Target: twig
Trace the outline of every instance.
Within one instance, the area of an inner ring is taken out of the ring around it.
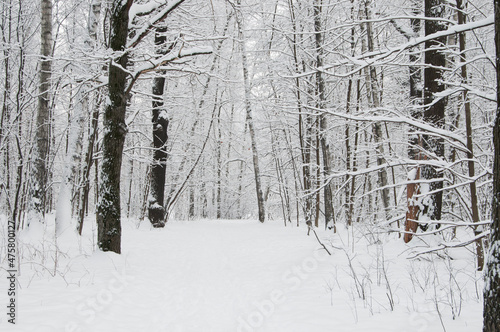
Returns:
[[[311,230],[313,231],[316,238],[320,245],[324,248],[327,253],[331,256],[331,254],[324,244],[321,242],[317,234],[312,226],[312,225],[311,221],[307,221],[306,223],[308,226],[308,234],[307,234],[308,236]]]
[[[421,255],[438,251],[443,250],[449,248],[453,248],[464,247],[473,243],[477,240],[481,239],[488,236],[490,232],[491,231],[487,230],[473,237],[473,238],[466,241],[455,243],[448,243],[444,242],[439,244],[438,246],[422,251],[416,253],[412,256],[407,258],[412,259],[413,259]]]

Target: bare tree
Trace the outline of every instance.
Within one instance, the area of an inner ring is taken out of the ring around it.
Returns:
[[[474,153],[472,137],[472,126],[471,103],[468,93],[465,89],[462,94],[462,97],[465,114],[466,132],[466,137],[468,165],[468,174],[470,178],[475,178],[475,168]],[[466,60],[466,37],[465,32],[459,33],[459,42],[462,83],[464,84],[468,84],[468,77]],[[472,219],[473,223],[478,223],[480,220],[478,204],[476,181],[471,181],[469,186],[470,190]],[[477,270],[482,271],[484,264],[484,253],[482,239],[476,239]],[[457,0],[457,4],[458,24],[466,24],[466,8],[463,0]],[[474,232],[475,236],[480,235],[481,231],[480,227],[475,227]]]
[[[441,49],[446,43],[446,37],[437,37],[425,41],[425,48],[424,89],[424,100],[425,108],[423,116],[424,121],[438,128],[444,128],[446,99],[435,95],[445,90],[445,85],[443,82],[443,76],[446,65],[446,58]],[[422,200],[423,210],[420,216],[424,216],[429,220],[441,220],[443,180],[437,180],[443,177],[443,172],[434,166],[424,165],[421,170],[421,177],[428,180],[436,179],[436,181],[431,182],[428,187],[428,191],[424,189],[423,193],[429,192],[426,198]],[[446,2],[442,0],[425,0],[425,16],[432,19],[425,20],[425,35],[428,36],[446,30],[446,25],[438,19],[445,17]],[[422,135],[422,142],[423,148],[426,152],[425,159],[439,159],[444,157],[444,141],[442,137],[433,135]],[[424,229],[426,225],[421,225]]]
[[[238,34],[240,42],[241,56],[245,95],[245,99],[246,119],[250,135],[251,141],[253,161],[255,182],[257,198],[259,219],[260,223],[265,221],[265,206],[264,197],[262,189],[262,179],[260,171],[259,158],[257,143],[256,132],[254,124],[252,107],[251,102],[250,80],[248,70],[248,63],[246,51],[245,39],[243,21],[241,7],[241,0],[236,0],[236,19],[238,27]]]
[[[416,182],[420,177],[420,167],[416,165],[410,179],[410,182],[407,186],[407,209],[405,223],[405,230],[404,241],[409,242],[412,238],[412,233],[416,232],[418,228],[417,220],[420,213],[420,209],[417,196],[420,192],[419,186]],[[409,59],[412,64],[409,68],[409,83],[410,89],[409,93],[411,101],[414,106],[410,115],[415,119],[420,119],[421,115],[418,108],[422,103],[422,70],[417,62],[419,57],[416,51],[409,54]],[[416,128],[410,127],[410,133],[408,155],[411,160],[420,160],[421,156],[421,140],[419,134],[413,134]],[[421,23],[419,19],[414,18],[410,20],[412,32],[414,36],[418,36],[421,29]],[[417,0],[412,0],[412,13],[416,16],[421,13],[421,3]],[[406,39],[410,40],[412,35],[406,35]],[[416,181],[411,183],[411,180]],[[417,47],[414,51],[418,49]]]
[[[376,109],[381,106],[381,87],[375,66],[371,66],[365,70],[367,96],[370,106]],[[378,166],[382,166],[386,163],[385,156],[383,139],[382,124],[379,122],[374,122],[372,129],[374,139],[376,144],[375,148],[377,163]],[[377,173],[378,177],[378,184],[381,189],[381,197],[386,217],[389,217],[389,195],[387,171],[385,167],[381,167]],[[367,45],[368,52],[373,52],[375,46],[374,33],[372,24],[369,20],[372,19],[371,8],[371,0],[365,0],[364,7],[365,17],[368,21],[366,22]]]
[[[314,7],[314,25],[316,49],[316,63],[318,70],[316,73],[316,91],[318,100],[317,107],[320,111],[324,110],[326,102],[326,86],[324,77],[321,71],[324,63],[323,38],[323,30],[322,17],[321,17],[323,1],[321,0],[316,0]],[[320,129],[319,136],[322,153],[324,177],[325,177],[327,182],[324,185],[325,228],[329,223],[334,224],[334,213],[332,191],[328,178],[331,166],[330,155],[330,148],[326,136],[328,127],[326,115],[322,113],[319,118],[320,124]]]
[[[153,141],[154,149],[153,162],[151,166],[151,177],[150,196],[148,202],[148,216],[150,221],[154,227],[162,227],[165,225],[164,221],[165,211],[164,204],[165,178],[167,156],[166,145],[168,137],[167,133],[169,121],[167,112],[164,108],[163,96],[165,83],[164,70],[154,78],[152,91],[153,95],[153,108],[152,112],[153,132]],[[157,52],[160,56],[167,54],[166,43],[166,28],[161,27],[156,29],[155,38],[155,44],[157,48]]]
[[[104,126],[105,130],[102,145],[101,182],[96,216],[98,228],[98,246],[103,251],[121,252],[121,227],[120,182],[123,147],[127,130],[125,119],[127,100],[126,90],[128,54],[125,50],[127,44],[129,13],[133,0],[122,1],[114,0],[112,4],[110,22],[111,28],[110,47],[118,56],[110,61],[109,66],[108,90],[109,104],[105,107],[104,120]]]
[[[493,170],[493,188],[492,211],[492,218],[493,222],[491,226],[490,241],[490,249],[486,266],[484,295],[483,328],[483,332],[500,332],[500,0],[494,0],[495,24],[496,63],[496,81],[497,85],[496,94],[497,99],[496,116],[493,129],[494,161]]]
[[[102,99],[102,89],[100,89],[95,92],[95,96],[93,105],[93,109],[90,122],[90,128],[88,136],[87,148],[84,163],[81,172],[81,179],[79,184],[78,207],[78,233],[82,235],[85,214],[88,210],[89,195],[90,189],[90,174],[92,166],[94,163],[94,152],[98,134],[99,111],[100,111]],[[89,35],[86,45],[88,49],[93,49],[97,47],[98,43],[97,33],[101,14],[102,0],[92,0],[90,8],[88,24],[87,30]],[[87,98],[83,98],[81,102],[87,102]]]
[[[52,39],[52,0],[41,0],[41,47],[40,78],[36,134],[36,146],[37,150],[35,156],[35,182],[33,190],[33,203],[36,211],[43,214],[48,211],[47,200],[47,196],[49,189],[49,167],[48,162],[50,147],[51,124],[50,95],[52,67],[51,57],[53,40]]]

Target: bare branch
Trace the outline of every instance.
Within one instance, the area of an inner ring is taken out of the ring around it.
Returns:
[[[126,94],[129,94],[133,86],[140,76],[146,73],[158,70],[159,68],[168,64],[174,61],[182,58],[212,53],[212,47],[196,47],[185,50],[181,48],[177,54],[168,54],[155,60],[150,62],[150,64],[140,69],[134,73],[131,73],[132,79],[127,89],[126,90]]]
[[[420,251],[411,256],[407,258],[412,259],[424,254],[431,253],[443,250],[450,248],[455,248],[464,247],[470,244],[472,244],[476,242],[476,241],[486,237],[490,234],[490,230],[486,230],[488,231],[484,231],[470,239],[466,241],[458,242],[454,243],[448,242],[444,242],[435,247],[430,248],[426,250]],[[411,233],[415,236],[421,235],[423,234],[417,234]]]
[[[376,63],[384,60],[386,63],[388,58],[392,59],[396,58],[405,51],[433,39],[439,38],[490,26],[494,24],[494,17],[492,15],[480,21],[457,25],[452,26],[445,30],[422,37],[417,38],[413,38],[408,42],[397,47],[384,51],[380,50],[366,53],[356,57],[350,57],[343,54],[338,54],[345,59],[322,67],[314,68],[313,70],[290,76],[284,76],[287,78],[296,78],[305,77],[316,74],[316,72],[321,71],[328,75],[336,77],[349,77],[357,73],[362,69],[378,64]],[[344,74],[327,71],[336,67],[354,65],[354,69]]]

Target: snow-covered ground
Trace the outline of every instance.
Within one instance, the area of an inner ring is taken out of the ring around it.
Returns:
[[[59,250],[55,250],[52,225],[34,225],[19,235],[19,247],[22,255],[16,329],[7,323],[6,308],[0,317],[0,331],[104,331],[145,331],[152,332],[225,331],[319,331],[454,331],[480,331],[482,322],[482,275],[474,270],[473,252],[458,248],[447,256],[426,255],[414,260],[408,260],[419,241],[412,241],[412,247],[405,245],[397,235],[377,234],[365,227],[357,226],[348,230],[341,225],[337,234],[318,230],[318,234],[332,254],[328,255],[320,246],[313,234],[308,237],[306,227],[284,227],[281,222],[235,221],[171,221],[162,229],[153,229],[145,222],[138,227],[133,220],[123,222],[122,255],[93,251],[93,232],[88,222],[82,240],[68,235],[58,241]],[[7,302],[4,253],[2,248],[0,299],[4,309]]]

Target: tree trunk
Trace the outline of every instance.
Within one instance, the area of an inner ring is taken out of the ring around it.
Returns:
[[[493,171],[492,223],[490,237],[490,248],[486,266],[484,295],[483,328],[483,332],[500,332],[500,0],[494,0],[495,24],[496,61],[497,81],[497,102],[496,117],[493,130],[494,158]]]
[[[77,179],[78,169],[80,165],[83,136],[83,131],[85,119],[85,113],[88,108],[86,92],[84,87],[80,87],[77,93],[74,97],[74,113],[71,119],[69,128],[68,147],[65,164],[63,172],[63,177],[60,186],[57,203],[55,219],[56,225],[56,236],[61,235],[65,230],[73,228],[75,230],[71,222],[72,214],[71,208],[72,188],[73,179]]]
[[[90,126],[88,142],[84,165],[81,172],[82,176],[79,184],[80,190],[78,206],[78,233],[82,235],[84,218],[87,211],[90,186],[90,171],[92,166],[93,160],[94,145],[97,138],[99,112],[101,103],[101,95],[100,90],[97,90],[94,96],[95,102],[90,122]],[[95,49],[97,42],[97,32],[99,24],[102,3],[101,0],[92,0],[90,12],[89,11],[88,31],[89,37],[86,42],[86,48],[89,50]]]
[[[445,98],[436,97],[435,94],[441,92],[445,89],[445,85],[442,81],[443,77],[443,71],[446,66],[446,56],[438,49],[446,44],[446,37],[439,37],[425,42],[425,62],[426,66],[424,70],[424,104],[428,106],[424,109],[423,119],[424,121],[438,128],[443,128],[446,102]],[[421,186],[422,195],[428,192],[439,191],[428,195],[422,200],[423,210],[420,216],[428,220],[441,220],[443,181],[434,181],[427,186],[428,190]],[[438,159],[444,157],[444,142],[442,138],[429,135],[423,135],[422,140],[422,144],[428,159]],[[442,0],[425,0],[425,16],[431,18],[444,18],[446,3]],[[436,20],[425,20],[425,36],[447,29],[443,21]],[[422,178],[429,180],[442,178],[443,172],[431,166],[422,166],[421,173]],[[425,224],[422,228],[426,229]]]
[[[191,183],[189,186],[189,194],[188,213],[188,220],[193,220],[195,217],[195,212],[196,214],[195,208],[196,208],[195,189],[195,185],[192,180]]]
[[[12,209],[10,202],[11,177],[10,162],[10,141],[8,133],[10,129],[6,128],[10,121],[10,115],[11,111],[10,100],[11,87],[10,48],[6,45],[10,45],[12,41],[12,2],[10,1],[7,3],[3,3],[2,8],[3,14],[1,25],[3,32],[2,37],[2,41],[7,47],[3,47],[4,65],[4,81],[3,102],[0,119],[0,154],[3,154],[3,159],[4,167],[3,172],[4,180],[0,187],[5,187],[0,194],[0,198],[5,192],[7,197],[5,199],[10,214]]]
[[[88,143],[85,158],[85,163],[82,170],[82,179],[80,185],[83,191],[80,196],[80,199],[78,215],[78,232],[81,236],[83,229],[84,219],[86,214],[88,210],[88,205],[90,189],[90,174],[92,166],[94,162],[94,148],[96,144],[98,132],[99,112],[101,104],[101,96],[99,91],[97,91],[96,94],[97,101],[95,105],[92,113],[91,126],[89,133]],[[97,172],[97,165],[96,170]]]
[[[18,82],[17,87],[15,107],[16,108],[17,128],[17,135],[16,139],[17,155],[16,185],[12,215],[12,220],[17,224],[15,229],[19,230],[21,225],[21,217],[24,211],[23,206],[23,202],[26,195],[22,195],[21,191],[25,192],[26,184],[23,176],[24,172],[25,158],[22,151],[20,143],[22,136],[22,129],[23,111],[24,109],[23,104],[25,92],[25,69],[26,55],[24,51],[26,41],[23,33],[18,33],[16,39],[17,44],[20,46],[18,63],[17,80]],[[22,1],[19,1],[19,7],[17,16],[20,23],[20,17],[24,17]]]
[[[356,127],[353,151],[351,151],[350,124],[348,121],[345,126],[345,138],[346,160],[346,171],[356,171],[356,153],[359,134],[357,130],[358,126],[356,122]],[[354,196],[355,188],[355,175],[351,175],[347,174],[345,180],[345,192],[346,216],[348,226],[352,225],[354,205],[355,200]],[[353,97],[353,84],[354,78],[352,74],[349,78],[347,89],[346,104],[346,114],[349,114],[351,109]],[[355,36],[356,31],[354,25],[351,29],[350,40],[350,55],[354,56],[356,51]],[[359,86],[360,82],[358,77],[357,81],[356,92],[356,108],[359,108]],[[355,9],[354,0],[351,0],[351,20],[355,21]],[[336,227],[334,227],[334,232],[336,232]],[[352,157],[352,163],[350,162]]]
[[[376,109],[380,107],[381,99],[381,94],[377,74],[375,67],[371,66],[366,69],[367,91],[370,107],[374,107]],[[383,141],[383,135],[380,122],[375,122],[372,127],[372,131],[375,143],[375,149],[378,166],[381,166],[386,162]],[[388,182],[387,169],[384,167],[379,169],[377,173],[378,177],[378,185],[381,190],[381,196],[386,218],[389,218],[389,189],[387,188]],[[366,25],[367,40],[368,52],[374,52],[374,40],[371,22],[367,22]],[[365,16],[367,20],[371,20],[370,0],[365,0]]]
[[[168,115],[164,107],[163,97],[165,82],[164,71],[154,78],[152,91],[153,95],[153,113],[152,117],[153,127],[153,145],[154,147],[153,160],[151,167],[151,176],[150,195],[148,201],[148,217],[153,227],[164,227],[165,223],[165,217],[164,198],[165,184],[167,153],[168,126],[169,122]],[[165,54],[164,48],[166,41],[166,35],[165,37],[166,28],[158,28],[155,35],[155,44],[158,49],[157,53],[161,55]]]
[[[305,199],[305,211],[304,211],[306,223],[312,223],[313,213],[313,182],[312,178],[313,174],[312,165],[312,149],[313,143],[312,139],[313,135],[312,130],[312,122],[311,117],[313,116],[309,114],[305,116],[305,133],[303,129],[302,135],[304,135],[303,140],[302,159],[303,167],[303,187]]]
[[[132,157],[133,158],[129,158],[129,172],[128,176],[129,180],[128,192],[127,207],[127,215],[126,213],[127,218],[130,218],[130,213],[132,209],[131,204],[132,206],[132,200],[133,192],[132,187],[133,189],[134,171],[134,158]]]
[[[49,178],[48,162],[50,145],[50,137],[52,122],[51,117],[51,113],[49,105],[50,101],[51,71],[51,56],[53,40],[52,39],[52,0],[41,0],[41,51],[40,74],[40,81],[38,101],[38,108],[36,134],[35,175],[35,181],[33,191],[33,202],[35,210],[39,213],[44,214],[48,211],[47,197]]]
[[[98,246],[103,251],[121,252],[121,217],[120,194],[120,179],[123,149],[127,128],[125,121],[127,98],[125,91],[127,80],[126,70],[129,55],[126,52],[109,63],[109,71],[108,84],[109,100],[104,112],[104,135],[102,143],[102,154],[101,173],[99,191],[99,200],[97,206]],[[114,0],[112,4],[110,23],[111,27],[111,33],[110,44],[113,51],[118,52],[124,52],[126,45],[128,30],[129,10],[133,0]]]
[[[221,157],[222,149],[222,139],[221,122],[220,118],[222,106],[220,104],[217,117],[216,142],[215,150],[216,148],[216,159],[217,163],[216,166],[217,170],[216,193],[215,197],[216,205],[216,218],[221,220],[222,214],[222,195],[221,191],[222,181],[222,155]]]
[[[252,113],[250,83],[249,79],[248,66],[246,51],[244,31],[241,7],[241,0],[236,0],[237,7],[236,18],[238,26],[238,34],[240,42],[240,46],[242,55],[242,66],[244,83],[245,93],[246,123],[247,122],[250,135],[252,151],[254,171],[258,209],[259,220],[262,224],[265,220],[265,206],[264,197],[262,189],[261,176],[260,172],[258,151],[256,133]]]
[[[322,113],[319,118],[320,124],[320,131],[319,135],[322,153],[324,178],[325,182],[324,187],[325,227],[329,224],[334,224],[334,219],[333,198],[330,182],[328,177],[330,173],[330,149],[326,138],[326,134],[328,127],[326,115]],[[317,68],[322,68],[324,59],[323,48],[323,30],[321,18],[322,6],[322,0],[316,0],[314,7],[314,24],[316,48],[316,62]],[[325,85],[325,81],[321,71],[319,69],[316,73],[316,84],[318,103],[317,108],[323,110],[326,106]]]
[[[303,196],[305,198],[298,198],[296,204],[299,205],[300,201],[305,201],[302,205],[304,213],[304,218],[307,223],[311,220],[312,210],[312,199],[310,195],[311,184],[310,171],[310,143],[308,134],[310,132],[304,128],[304,124],[309,125],[309,115],[303,115],[302,90],[301,82],[298,75],[294,78],[294,90],[296,99],[298,115],[298,132],[302,165],[302,179],[296,183],[301,185],[300,186],[302,193],[299,192],[299,185],[296,185],[297,191],[297,197]],[[298,46],[299,42],[296,37],[301,36],[298,28],[293,0],[288,0],[288,4],[292,28],[291,45],[296,75],[301,72],[300,61],[298,51]],[[300,219],[299,212],[297,212],[297,228],[299,224]],[[300,177],[300,172],[297,167],[296,173]]]
[[[403,238],[406,244],[413,238],[411,233],[415,233],[418,229],[418,225],[417,221],[420,213],[418,199],[414,196],[420,194],[420,189],[418,183],[409,183],[407,186],[407,208],[405,222],[405,234]],[[422,72],[417,62],[419,58],[414,49],[409,56],[410,63],[412,64],[409,68],[409,72],[410,98],[413,105],[417,106],[422,104],[422,91],[421,87],[422,79]],[[421,140],[418,135],[411,133],[415,131],[414,127],[410,129],[409,145],[408,154],[409,158],[413,160],[420,160],[421,152]],[[419,35],[421,28],[421,24],[419,19],[410,19],[410,25],[415,36]],[[412,0],[412,12],[416,17],[421,13],[421,5],[419,0]],[[417,182],[420,178],[420,166],[416,166],[413,173],[416,175],[408,180]],[[418,108],[414,107],[410,112],[412,118],[417,119],[422,118]]]
[[[475,166],[472,136],[472,125],[471,106],[467,91],[463,90],[462,97],[464,105],[466,125],[466,133],[468,168],[468,172],[469,178],[473,179],[475,176]],[[459,33],[459,40],[461,71],[462,81],[464,85],[468,84],[466,58],[466,39],[465,32]],[[475,181],[471,181],[469,186],[470,188],[471,199],[472,221],[476,223],[480,222],[478,203],[476,183]],[[477,268],[479,272],[483,269],[484,261],[484,253],[482,239],[477,239],[475,245],[476,243]],[[463,0],[457,0],[458,24],[466,24],[466,19],[465,8]],[[474,227],[474,233],[477,237],[481,232],[481,227]]]

